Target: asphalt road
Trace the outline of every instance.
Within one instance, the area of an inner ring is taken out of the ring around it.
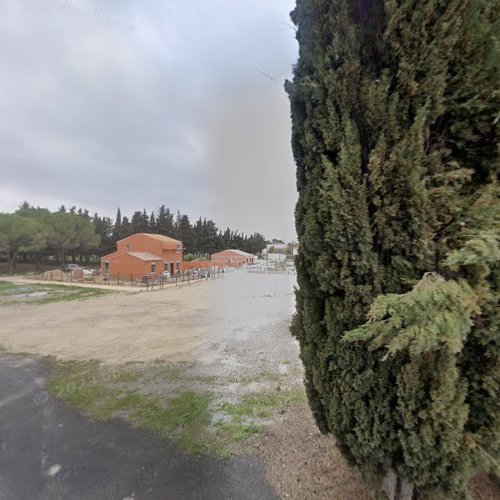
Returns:
[[[240,457],[229,460],[218,460],[210,457],[196,458],[187,456],[170,443],[161,441],[149,432],[133,429],[122,421],[92,422],[48,396],[45,390],[46,367],[38,360],[3,354],[0,358],[0,500],[128,500],[159,499],[166,500],[213,499],[264,500],[277,498],[265,480],[263,468],[255,459]]]

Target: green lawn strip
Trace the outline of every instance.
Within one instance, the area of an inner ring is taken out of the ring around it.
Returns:
[[[302,395],[302,391],[293,392],[287,391],[283,391],[279,388],[271,392],[248,394],[242,397],[239,403],[235,404],[227,403],[223,404],[222,409],[229,415],[242,417],[269,418],[272,414],[272,412],[282,410],[291,404],[297,403],[303,400]]]
[[[157,374],[158,366],[136,364],[110,369],[95,362],[55,362],[48,387],[50,393],[64,400],[69,407],[83,411],[90,418],[106,420],[115,417],[122,417],[136,427],[150,430],[163,437],[173,439],[184,451],[195,455],[206,454],[227,457],[250,437],[258,434],[276,413],[305,400],[304,390],[288,391],[276,390],[271,392],[248,394],[235,403],[214,403],[214,394],[210,391],[181,390],[168,397],[142,393],[141,389],[151,376]],[[174,366],[162,368],[165,374],[181,374]],[[219,421],[213,425],[213,414],[221,416]]]
[[[12,283],[13,282],[0,281],[0,296],[9,295],[14,295],[17,293],[28,293],[33,290],[29,285],[23,286]],[[29,292],[27,291],[29,288]]]
[[[53,294],[35,301],[33,303],[41,304],[45,304],[57,302],[71,301],[99,297],[109,294],[114,293],[113,291],[100,289],[77,287],[62,286],[58,289],[52,289],[50,293],[54,293]],[[58,285],[52,285],[55,287]],[[64,287],[66,290],[62,290]]]
[[[302,388],[292,391],[283,391],[278,387],[275,391],[260,393],[254,393],[245,395],[236,403],[224,403],[221,407],[222,412],[228,416],[229,421],[222,421],[217,424],[223,438],[224,439],[234,443],[242,443],[252,436],[261,432],[265,426],[265,420],[269,420],[277,413],[305,401],[305,394]]]
[[[0,284],[0,296],[3,300],[0,302],[4,305],[13,304],[46,304],[55,302],[79,300],[94,297],[102,296],[113,292],[113,291],[94,288],[47,284],[18,284],[10,282],[2,282]],[[47,292],[47,295],[33,298],[24,298],[15,296],[34,293],[35,292]],[[6,300],[13,296],[15,300]]]
[[[148,429],[164,437],[174,438],[185,451],[196,455],[204,453],[220,454],[223,450],[218,450],[217,444],[210,434],[211,414],[209,410],[212,395],[189,390],[182,391],[165,400],[155,396],[142,394],[137,390],[131,390],[115,387],[126,382],[136,382],[147,375],[146,371],[141,372],[130,367],[109,371],[95,362],[58,362],[53,365],[52,375],[48,384],[49,392],[65,401],[70,408],[82,410],[89,418],[106,420],[119,415],[137,427]]]

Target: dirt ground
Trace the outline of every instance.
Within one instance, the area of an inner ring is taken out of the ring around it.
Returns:
[[[336,447],[332,437],[322,435],[314,424],[311,413],[306,403],[285,412],[277,422],[269,428],[253,443],[253,447],[266,464],[266,475],[280,497],[292,500],[314,499],[321,500],[346,499],[369,500],[374,498],[364,486],[356,474],[347,464]]]
[[[177,361],[192,359],[201,360],[214,355],[213,344],[232,337],[237,333],[240,338],[246,335],[251,328],[275,320],[288,320],[293,306],[292,284],[293,276],[261,276],[235,273],[223,279],[187,286],[133,294],[115,294],[95,299],[69,303],[58,303],[42,305],[15,305],[0,308],[0,345],[12,351],[55,356],[61,359],[93,359],[116,364],[134,361],[166,360]]]
[[[144,362],[146,367],[159,359],[179,366],[179,374],[170,381],[163,378],[143,389],[160,396],[166,396],[186,384],[192,389],[209,390],[224,402],[236,400],[244,394],[281,390],[298,391],[302,386],[302,370],[297,342],[289,334],[289,324],[294,306],[294,275],[257,275],[235,272],[222,279],[189,286],[132,294],[118,293],[81,301],[40,305],[11,305],[0,308],[0,346],[12,352],[27,352],[34,355],[51,355],[63,360],[99,360],[110,367],[131,363]],[[266,476],[280,497],[298,500],[313,499],[371,499],[370,495],[352,469],[347,466],[337,450],[331,437],[322,436],[315,426],[307,405],[303,402],[286,409],[266,425],[261,434],[244,443],[242,453],[257,454],[266,465]],[[485,477],[472,481],[473,497],[477,500],[492,500],[500,497],[497,487]]]
[[[280,498],[294,500],[374,500],[378,497],[366,488],[357,474],[346,462],[336,447],[333,437],[322,435],[315,425],[307,403],[289,410],[252,443],[255,453],[266,463],[266,476],[275,489]],[[493,479],[483,473],[471,479],[469,490],[473,500],[500,500],[500,489]]]

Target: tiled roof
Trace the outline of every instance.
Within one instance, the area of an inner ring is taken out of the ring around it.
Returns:
[[[253,257],[255,256],[251,254],[240,250],[234,249],[227,249],[220,252],[216,252],[219,253],[227,251],[225,252],[232,252],[244,257]]]
[[[128,252],[128,255],[138,258],[144,261],[158,261],[163,260],[159,257],[148,252]]]
[[[135,236],[140,235],[149,237],[160,241],[166,243],[178,245],[178,244],[182,245],[182,242],[178,240],[171,238],[170,237],[158,234],[142,233],[136,233],[134,234],[129,236],[118,241],[124,241]]]
[[[178,240],[171,238],[170,237],[158,234],[156,234],[142,233],[145,234],[145,235],[158,240],[169,243],[176,243],[181,244],[182,242]]]

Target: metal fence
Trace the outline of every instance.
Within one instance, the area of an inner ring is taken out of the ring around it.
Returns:
[[[102,285],[123,286],[140,287],[149,290],[161,289],[167,286],[174,286],[197,283],[202,281],[220,279],[224,278],[224,270],[217,268],[208,268],[210,269],[190,270],[176,273],[174,276],[153,276],[149,275],[138,278],[131,274],[101,275],[98,271],[86,274],[79,270],[67,271],[57,270],[41,272],[32,272],[24,274],[26,278],[47,281]]]

